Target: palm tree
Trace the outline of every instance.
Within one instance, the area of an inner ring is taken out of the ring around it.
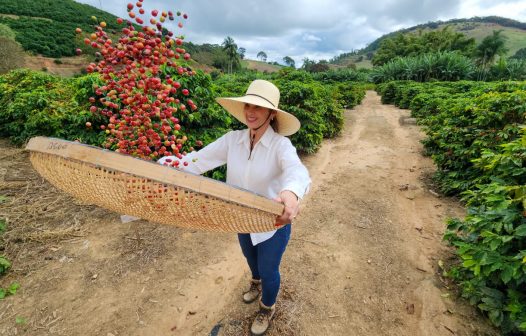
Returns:
[[[283,60],[287,66],[294,68],[295,68],[295,62],[291,57],[287,56],[286,56],[282,58],[284,59]]]
[[[266,62],[267,58],[267,54],[263,51],[261,51],[257,54],[257,58],[259,58],[264,62]]]
[[[229,36],[227,37],[226,37],[222,44],[223,48],[223,49],[226,53],[229,60],[229,73],[232,73],[232,69],[234,61],[239,61],[238,58],[239,57],[237,44],[235,43],[234,39]]]
[[[242,47],[241,47],[239,48],[238,49],[238,53],[240,58],[243,59],[244,59],[246,51],[246,49]]]
[[[493,64],[497,55],[504,55],[508,50],[505,46],[505,44],[507,37],[501,34],[503,30],[494,30],[492,35],[486,36],[481,42],[477,48],[475,54],[478,60],[478,64],[485,68],[489,65]]]

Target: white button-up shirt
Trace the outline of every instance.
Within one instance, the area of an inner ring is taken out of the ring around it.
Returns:
[[[293,192],[300,199],[308,192],[311,181],[307,170],[298,157],[296,150],[289,139],[277,133],[269,126],[250,154],[250,133],[248,129],[229,132],[197,152],[191,152],[180,161],[189,162],[187,167],[180,166],[185,171],[197,174],[201,174],[227,163],[227,183],[262,195],[272,199],[276,198],[281,191],[288,190]],[[254,246],[272,237],[277,230],[267,232],[250,234]],[[157,162],[164,164],[167,158],[174,160],[176,157],[164,157]]]

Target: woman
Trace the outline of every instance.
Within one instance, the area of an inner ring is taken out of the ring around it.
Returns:
[[[252,274],[250,289],[243,294],[243,302],[252,303],[261,295],[259,311],[251,327],[252,335],[261,335],[265,333],[275,312],[275,305],[280,285],[279,265],[291,234],[291,223],[299,211],[299,200],[307,193],[311,181],[307,170],[298,157],[295,149],[289,139],[285,137],[298,131],[300,123],[296,117],[278,108],[280,93],[276,86],[266,80],[255,80],[250,84],[245,96],[232,98],[217,98],[218,103],[249,128],[239,131],[231,131],[199,151],[190,153],[182,159],[189,164],[183,170],[200,174],[227,163],[227,183],[239,187],[246,189],[276,200],[284,204],[284,213],[276,219],[276,230],[262,233],[238,234],[239,242]],[[167,158],[173,159],[173,157],[165,157],[158,161],[163,165]]]

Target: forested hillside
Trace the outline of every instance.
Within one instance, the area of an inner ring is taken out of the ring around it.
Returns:
[[[342,65],[356,64],[359,67],[372,67],[371,61],[374,56],[380,47],[386,40],[394,38],[399,34],[407,35],[409,34],[418,35],[426,32],[442,30],[447,27],[452,32],[462,33],[467,39],[472,38],[479,44],[484,38],[491,35],[494,30],[502,30],[502,34],[506,39],[506,44],[507,50],[504,57],[512,57],[526,48],[526,23],[506,18],[494,16],[489,17],[476,17],[469,19],[455,19],[443,22],[441,21],[430,22],[386,34],[372,42],[365,48],[336,56],[329,62],[333,64]]]
[[[109,30],[117,29],[116,16],[87,5],[78,3],[71,0],[43,0],[39,1],[29,0],[2,0],[0,12],[0,35],[9,36],[9,31],[13,31],[16,40],[27,51],[49,57],[74,56],[76,48],[82,46],[82,40],[75,37],[75,28],[79,27],[85,31],[90,31],[94,23],[92,16],[107,23]]]
[[[20,53],[12,39],[17,42],[28,53],[57,59],[69,56],[75,56],[75,50],[80,47],[84,53],[93,54],[93,49],[85,47],[83,40],[98,22],[103,22],[107,24],[107,30],[109,34],[117,33],[121,28],[116,22],[117,17],[89,5],[78,3],[72,0],[2,0],[0,6],[0,39],[5,49],[9,46],[9,50],[5,50],[6,53]],[[185,49],[191,54],[193,59],[203,67],[199,67],[208,70],[212,67],[223,70],[228,64],[228,56],[221,45],[213,44],[198,45],[190,43],[184,43]],[[81,28],[83,33],[79,35],[75,34],[75,28]],[[47,67],[44,63],[40,62],[43,67]],[[14,59],[24,58],[18,56]]]

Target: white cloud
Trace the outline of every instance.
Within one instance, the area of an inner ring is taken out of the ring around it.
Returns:
[[[302,40],[306,42],[318,42],[322,41],[322,39],[312,34],[306,33],[302,35]]]
[[[526,1],[507,0],[495,1],[485,0],[481,1],[471,0],[464,0],[461,5],[459,11],[466,14],[467,17],[480,16],[500,16],[517,20],[524,22],[526,19]]]
[[[155,8],[162,10],[180,10],[188,13],[189,17],[182,32],[189,41],[196,43],[213,43],[220,44],[226,36],[231,36],[240,47],[246,48],[247,58],[254,58],[259,51],[266,51],[269,61],[282,61],[283,56],[290,56],[300,65],[302,58],[319,59],[329,59],[341,53],[362,48],[384,34],[403,28],[431,21],[494,15],[506,17],[521,21],[526,21],[526,0],[378,0],[373,3],[365,1],[351,0],[266,0],[180,0],[176,2],[165,0],[144,0],[144,7],[148,10]],[[117,15],[126,17],[126,2],[120,0],[76,0],[99,8],[99,1],[103,9]],[[172,25],[173,32],[179,32],[178,28]]]

